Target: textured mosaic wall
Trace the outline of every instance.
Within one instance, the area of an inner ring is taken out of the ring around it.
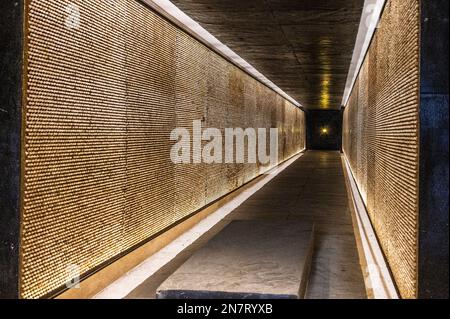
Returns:
[[[279,127],[280,162],[303,149],[305,144],[305,125],[302,111],[165,20],[137,1],[123,0],[29,0],[27,7],[27,28],[26,103],[24,127],[24,203],[22,221],[21,296],[27,299],[45,296],[64,286],[73,264],[84,274],[140,243],[186,216],[259,175],[266,168],[253,164],[200,164],[174,165],[170,159],[170,133],[174,127],[192,127],[192,120],[203,120],[203,127]]]
[[[416,298],[417,258],[418,188],[418,147],[419,69],[419,0],[391,0],[387,3],[382,19],[344,113],[343,148],[367,207],[371,219],[401,294],[405,298]]]

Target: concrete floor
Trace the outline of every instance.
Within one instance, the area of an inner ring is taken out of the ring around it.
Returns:
[[[309,151],[285,170],[208,232],[129,294],[126,298],[154,298],[156,291],[160,284],[197,250],[232,220],[261,219],[282,219],[291,220],[298,219],[316,222],[316,240],[310,279],[306,298],[315,299],[366,298],[366,292],[355,239],[341,159],[339,152]]]

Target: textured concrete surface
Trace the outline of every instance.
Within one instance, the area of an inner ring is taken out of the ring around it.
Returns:
[[[313,245],[313,223],[264,220],[247,220],[245,221],[233,221],[196,253],[162,284],[157,291],[157,298],[164,299],[178,298],[182,299],[203,298],[219,299],[223,298],[256,299],[276,298],[283,299],[296,299],[303,298],[306,287],[311,260]]]
[[[258,192],[251,197],[221,222],[152,276],[146,279],[143,283],[127,296],[127,298],[154,298],[158,287],[182,264],[196,251],[204,245],[229,223],[233,220],[247,220],[251,219],[266,220],[297,220],[315,222],[315,245],[310,278],[305,298],[314,299],[341,298],[366,298],[366,294],[362,272],[359,262],[351,217],[347,199],[347,194],[340,156],[339,152],[308,151],[305,155],[295,162]]]
[[[195,0],[173,0],[172,2],[230,48],[246,60],[278,86],[308,108],[336,109],[340,108],[348,71],[351,60],[363,8],[364,0],[304,0],[300,1],[284,0]]]
[[[19,195],[20,189],[20,152],[22,93],[22,60],[23,18],[23,0],[1,1],[0,6],[0,298],[18,298],[19,253],[20,213]]]

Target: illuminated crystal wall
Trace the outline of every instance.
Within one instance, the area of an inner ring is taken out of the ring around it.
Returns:
[[[174,165],[170,158],[170,132],[176,127],[192,127],[192,120],[202,120],[203,127],[236,127],[279,128],[279,160],[283,161],[302,150],[305,144],[305,125],[302,111],[162,18],[138,1],[122,0],[99,1],[95,0],[29,0],[26,9],[26,102],[24,117],[23,201],[21,251],[21,295],[25,298],[36,298],[50,295],[64,286],[70,270],[77,267],[85,275],[204,206],[258,176],[265,168],[255,164],[200,164]]]
[[[348,160],[371,219],[402,296],[406,298],[415,298],[417,293],[418,185],[418,143],[419,125],[418,121],[419,101],[419,0],[392,0],[387,2],[382,18],[344,113],[343,149]]]

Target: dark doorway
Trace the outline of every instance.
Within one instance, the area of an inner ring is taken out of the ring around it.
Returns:
[[[310,110],[306,112],[307,122],[307,149],[312,150],[341,150],[342,142],[342,112],[339,110]]]

